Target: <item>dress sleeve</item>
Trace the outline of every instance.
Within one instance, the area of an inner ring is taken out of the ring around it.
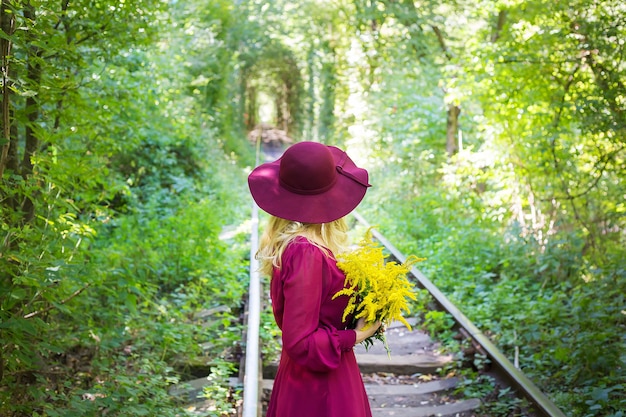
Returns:
[[[333,370],[339,366],[343,350],[350,350],[354,345],[356,338],[355,330],[339,330],[331,326],[320,323],[320,312],[323,292],[324,254],[320,249],[310,244],[299,244],[293,251],[286,252],[282,270],[283,283],[284,305],[282,328],[283,346],[290,358],[300,365],[315,371],[322,372]]]

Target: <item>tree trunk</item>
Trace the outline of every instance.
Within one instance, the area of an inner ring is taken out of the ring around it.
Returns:
[[[447,132],[446,149],[449,157],[450,157],[457,153],[459,149],[458,139],[459,121],[459,116],[461,112],[460,107],[449,103],[447,113]]]
[[[285,125],[284,104],[285,100],[283,87],[282,85],[277,88],[275,99],[275,123],[277,127],[282,130],[285,130]]]
[[[292,116],[295,110],[292,106],[294,99],[294,90],[290,80],[286,75],[283,79],[285,94],[284,110],[285,124],[284,130],[288,137],[293,130],[294,124],[294,117]]]
[[[315,50],[311,49],[308,54],[307,59],[308,81],[307,110],[307,124],[305,127],[305,132],[304,137],[309,140],[314,140],[315,124],[315,90],[316,86],[315,67]]]
[[[506,10],[501,10],[498,15],[498,17],[496,25],[492,33],[491,40],[492,43],[495,43],[499,38],[503,28],[506,20],[507,12]]]
[[[2,124],[0,140],[1,147],[0,154],[0,182],[2,180],[12,142],[11,141],[11,116],[9,78],[9,56],[11,52],[11,41],[2,36],[0,43],[2,82],[1,122]],[[9,0],[2,0],[0,8],[0,29],[5,35],[12,36],[14,29],[15,21],[13,13],[6,13],[10,8]],[[7,346],[0,346],[0,381],[2,381],[4,373],[4,361],[3,352]],[[9,243],[6,238],[3,247]]]
[[[252,131],[255,127],[257,123],[257,119],[256,117],[257,113],[256,90],[255,86],[250,86],[247,90],[247,105],[246,118],[245,122],[247,131]]]
[[[38,147],[38,139],[36,135],[34,127],[38,120],[40,111],[39,104],[39,98],[36,93],[27,97],[25,105],[25,110],[28,122],[25,127],[25,145],[23,158],[21,168],[21,173],[24,178],[28,177],[33,172],[32,158]],[[28,39],[29,46],[29,51],[27,67],[27,77],[30,89],[35,92],[38,92],[41,78],[41,67],[39,61],[41,54],[41,49],[32,45],[36,40],[29,36]],[[27,4],[24,9],[24,16],[34,24],[36,21],[36,14],[33,5]]]
[[[24,179],[28,178],[33,172],[33,167],[32,158],[39,146],[39,141],[34,128],[40,116],[40,107],[38,94],[28,96],[25,105],[26,114],[28,122],[25,127],[25,145],[23,158],[21,168],[21,174]],[[28,43],[30,44],[27,68],[27,78],[33,91],[38,93],[41,78],[41,66],[40,61],[42,52],[40,48],[34,45],[36,39],[29,36]],[[29,222],[34,216],[34,205],[32,201],[29,197],[25,197],[22,207],[24,214],[23,222]],[[24,9],[24,16],[34,24],[36,21],[36,14],[32,4],[27,4]]]
[[[2,37],[0,40],[0,45],[2,80],[2,108],[1,112],[2,128],[2,136],[0,140],[2,144],[0,155],[0,179],[2,179],[5,168],[7,164],[7,159],[11,142],[11,120],[10,99],[11,95],[9,85],[9,56],[11,52],[11,41]],[[2,0],[0,12],[0,28],[5,35],[12,36],[14,29],[15,21],[13,13],[6,13],[10,8],[9,0]]]

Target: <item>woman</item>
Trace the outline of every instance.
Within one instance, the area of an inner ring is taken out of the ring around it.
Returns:
[[[272,216],[261,241],[258,255],[262,271],[271,277],[270,292],[275,320],[282,331],[282,350],[280,362],[268,408],[267,417],[371,417],[371,412],[355,356],[353,346],[375,333],[381,323],[365,324],[362,318],[354,329],[345,328],[352,321],[350,316],[342,323],[342,315],[348,301],[348,296],[332,297],[344,287],[345,276],[336,264],[335,255],[345,249],[347,241],[347,227],[344,218],[361,202],[369,186],[367,170],[357,167],[343,150],[315,142],[301,142],[292,146],[276,161],[264,164],[253,170],[248,180],[251,193],[258,206]]]

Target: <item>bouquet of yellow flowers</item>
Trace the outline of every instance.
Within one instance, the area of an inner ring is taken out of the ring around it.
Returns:
[[[337,265],[346,275],[345,288],[335,294],[334,298],[344,295],[350,296],[348,304],[344,311],[343,318],[344,322],[349,314],[354,313],[354,321],[364,316],[367,323],[373,323],[379,320],[383,323],[381,327],[373,336],[362,342],[367,349],[374,343],[374,339],[382,341],[388,353],[390,352],[384,333],[384,328],[395,320],[400,321],[411,331],[411,326],[403,316],[403,312],[410,313],[409,299],[416,300],[416,295],[414,291],[414,284],[407,279],[406,275],[414,264],[425,259],[411,256],[403,263],[399,264],[392,261],[384,261],[387,257],[383,252],[383,247],[373,240],[372,232],[370,227],[355,251],[339,255]]]

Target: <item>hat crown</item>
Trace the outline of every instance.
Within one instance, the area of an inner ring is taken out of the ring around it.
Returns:
[[[306,141],[296,143],[288,148],[279,159],[256,166],[247,178],[252,196],[259,207],[274,216],[288,220],[307,223],[328,223],[347,215],[361,202],[369,186],[367,170],[357,166],[342,149],[332,146],[328,146],[318,142]]]
[[[336,165],[333,156],[328,147],[320,143],[314,142],[302,142],[292,146],[286,150],[280,162],[279,178],[281,186],[292,192],[299,194],[320,194],[330,189],[337,181],[337,175]]]

